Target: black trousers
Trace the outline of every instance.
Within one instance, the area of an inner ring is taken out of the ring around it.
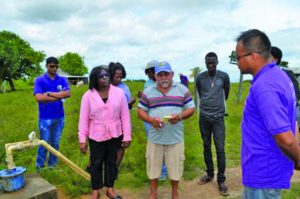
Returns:
[[[225,174],[226,160],[225,155],[225,151],[224,147],[225,143],[225,132],[224,117],[209,117],[201,116],[200,114],[200,120],[199,122],[201,135],[203,142],[204,152],[204,156],[205,162],[207,169],[206,171],[209,176],[213,177],[214,175],[214,168],[212,156],[211,147],[212,135],[215,145],[215,146],[217,157],[217,164],[218,170],[217,179],[218,183],[226,182],[225,181],[226,179]]]
[[[101,142],[97,142],[91,139],[89,139],[90,156],[91,166],[91,181],[92,189],[95,190],[101,189],[104,186],[109,187],[113,187],[118,171],[116,164],[117,152],[120,147],[119,148],[120,143],[118,138],[112,138],[112,139],[105,141]],[[104,176],[103,173],[103,163],[104,165]],[[103,181],[103,175],[104,177],[104,184]]]

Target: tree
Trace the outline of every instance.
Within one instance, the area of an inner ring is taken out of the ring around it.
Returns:
[[[87,73],[88,72],[88,68],[85,65],[83,59],[85,58],[81,57],[78,53],[74,53],[68,52],[67,53],[60,57],[59,58],[59,65],[61,69],[65,72],[69,73],[71,75],[76,75],[81,76]]]
[[[0,86],[5,79],[10,83],[11,90],[16,90],[13,83],[13,79],[28,78],[40,74],[42,71],[40,63],[45,59],[45,53],[41,51],[36,51],[32,48],[28,42],[20,38],[17,34],[7,31],[1,31],[0,34]]]

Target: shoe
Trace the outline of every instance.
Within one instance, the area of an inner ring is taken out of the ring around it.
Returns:
[[[163,165],[162,167],[161,174],[159,178],[159,180],[166,180],[168,174],[167,171],[166,165]]]
[[[205,175],[200,178],[199,179],[197,182],[199,185],[203,185],[213,180],[213,177],[208,175]]]
[[[226,186],[224,182],[220,183],[218,183],[220,195],[224,196],[228,196],[229,195],[227,186]]]
[[[121,199],[123,198],[119,195],[117,193],[115,197],[111,196],[108,192],[106,192],[106,196],[110,199]]]

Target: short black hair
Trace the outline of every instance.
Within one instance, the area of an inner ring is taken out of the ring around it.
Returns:
[[[247,51],[260,54],[266,59],[267,59],[270,57],[271,47],[271,43],[267,35],[263,32],[257,29],[251,29],[241,33],[237,38],[236,41],[238,42],[242,42],[242,43]]]
[[[99,74],[100,74],[102,70],[104,70],[108,73],[109,73],[107,68],[105,66],[101,65],[102,66],[98,66],[94,67],[90,73],[89,78],[90,82],[89,80],[89,88],[91,91],[94,87],[94,89],[98,89],[98,80]]]
[[[206,54],[205,58],[210,57],[216,57],[218,60],[218,57],[216,53],[214,52],[210,52]]]
[[[59,62],[57,58],[52,56],[50,58],[49,56],[46,60],[46,64],[54,63],[55,64],[59,64]]]
[[[153,67],[145,69],[145,72],[146,76],[149,72],[153,72],[154,74],[155,71],[155,67]]]
[[[112,79],[115,74],[116,70],[121,70],[122,72],[122,78],[126,78],[126,71],[124,67],[121,63],[117,62],[111,62],[110,64],[109,62],[108,70],[110,74],[110,78]]]
[[[282,57],[282,55],[283,55],[281,50],[279,50],[281,49],[275,46],[272,46],[271,49],[271,55],[276,58],[278,59],[278,60],[276,64],[279,65],[281,61]]]

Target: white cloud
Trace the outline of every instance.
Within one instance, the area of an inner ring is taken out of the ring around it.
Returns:
[[[228,56],[235,47],[235,39],[240,32],[252,28],[259,28],[268,34],[273,44],[282,48],[284,52],[284,58],[290,61],[293,66],[299,66],[300,62],[296,58],[300,52],[300,48],[296,41],[299,41],[300,29],[299,13],[300,3],[296,0],[285,1],[279,0],[251,0],[232,0],[228,1],[214,0],[210,1],[188,0],[184,1],[178,0],[168,0],[164,1],[154,0],[139,1],[135,0],[124,1],[108,0],[89,0],[85,1],[73,0],[46,0],[42,1],[34,0],[22,1],[12,0],[2,2],[2,11],[0,15],[0,29],[12,31],[26,40],[37,50],[44,50],[48,56],[59,56],[69,51],[78,53],[85,58],[85,62],[89,69],[100,64],[107,64],[111,61],[119,61],[125,66],[130,79],[146,78],[143,69],[147,62],[153,59],[170,61],[176,73],[181,72],[188,75],[191,68],[199,66],[204,67],[204,55],[212,50],[219,55],[219,63],[218,68],[229,73],[232,81],[239,81],[239,71],[236,66],[230,65]]]

